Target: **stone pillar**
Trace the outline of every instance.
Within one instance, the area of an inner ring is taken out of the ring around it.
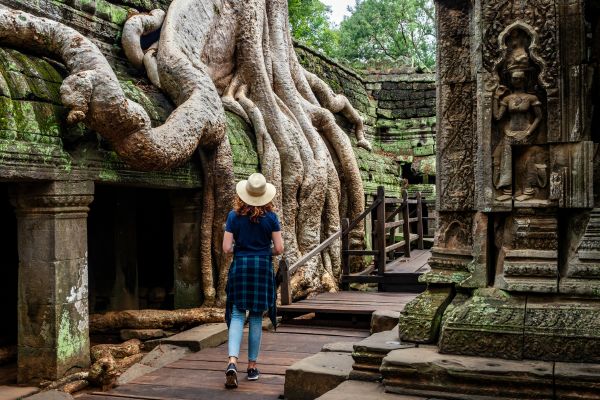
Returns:
[[[171,200],[173,219],[174,278],[174,308],[188,308],[197,307],[202,304],[201,294],[202,290],[200,247],[202,200],[202,191],[177,191],[172,193]]]
[[[18,382],[32,382],[44,379],[54,380],[78,369],[89,367],[88,287],[87,240],[87,220],[88,206],[93,199],[94,182],[56,182],[21,184],[15,187],[12,193],[12,201],[16,209],[18,224],[19,282],[18,311]]]

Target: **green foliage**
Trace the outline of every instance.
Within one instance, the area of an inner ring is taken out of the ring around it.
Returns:
[[[339,46],[335,55],[354,64],[382,64],[390,66],[405,65],[427,68],[432,68],[435,64],[435,27],[434,8],[432,0],[356,0],[355,6],[352,10],[352,14],[342,22],[339,31]]]
[[[289,16],[291,30],[293,38],[317,50],[329,55],[334,55],[337,51],[339,39],[337,30],[333,29],[329,16],[331,12],[330,8],[318,0],[288,0]]]

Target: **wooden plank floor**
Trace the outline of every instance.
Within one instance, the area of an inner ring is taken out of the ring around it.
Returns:
[[[430,269],[428,262],[431,255],[430,250],[411,250],[411,257],[409,258],[400,257],[390,262],[386,265],[385,272],[387,274],[421,274],[429,271]]]
[[[261,373],[259,381],[250,382],[246,380],[247,335],[244,336],[238,369],[239,388],[232,391],[224,389],[224,372],[227,356],[227,344],[193,353],[158,370],[138,378],[130,383],[116,388],[109,392],[95,392],[76,398],[80,400],[122,400],[126,399],[145,400],[218,400],[226,399],[257,400],[272,400],[283,398],[285,371],[287,367],[300,360],[318,352],[324,344],[334,342],[357,342],[368,336],[368,331],[348,328],[336,328],[289,326],[281,325],[276,333],[264,332],[259,362]]]
[[[401,311],[407,303],[416,297],[416,293],[365,292],[361,291],[344,291],[346,292],[328,293],[322,293],[313,298],[299,301],[290,305],[283,306],[279,306],[278,309],[281,313],[292,313],[296,314],[305,313],[337,314],[368,315],[377,310],[388,310]]]

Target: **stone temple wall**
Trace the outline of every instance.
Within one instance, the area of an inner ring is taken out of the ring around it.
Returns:
[[[360,74],[303,45],[296,43],[296,52],[302,65],[328,83],[335,92],[344,94],[364,118],[368,138],[372,141],[374,151],[370,153],[361,149],[355,149],[367,193],[373,194],[377,186],[383,184],[388,192],[396,195],[401,188],[398,178],[404,177],[410,180],[409,191],[421,191],[429,198],[435,198],[435,133],[436,129],[435,102],[436,95],[434,74],[417,72],[413,69],[407,68],[392,72],[370,73]],[[349,132],[351,127],[341,123]],[[406,166],[403,174],[402,165]]]

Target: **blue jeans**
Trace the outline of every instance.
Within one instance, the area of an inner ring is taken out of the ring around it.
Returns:
[[[239,310],[234,304],[228,334],[229,339],[228,344],[229,357],[234,357],[239,358],[240,348],[243,334],[244,322],[245,324],[246,311]],[[248,360],[252,362],[256,361],[259,353],[262,334],[262,318],[263,312],[251,312],[249,314]]]

